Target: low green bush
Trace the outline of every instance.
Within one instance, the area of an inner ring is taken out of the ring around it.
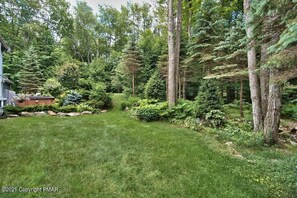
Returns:
[[[155,121],[163,119],[166,119],[168,115],[168,106],[167,102],[163,102],[161,103],[151,104],[147,104],[141,105],[138,107],[134,107],[131,112],[132,116],[138,118],[139,120],[143,120],[148,122],[151,121]]]
[[[94,108],[98,109],[107,108],[113,107],[112,106],[112,99],[110,95],[111,94],[107,94],[105,88],[106,90],[106,87],[104,83],[97,83],[92,86],[92,91],[91,89],[90,94],[88,104]]]
[[[140,105],[139,102],[141,99],[138,97],[129,97],[128,99],[120,104],[120,108],[121,110],[125,110],[128,106],[128,108],[136,107]]]
[[[197,131],[201,130],[202,125],[201,127],[197,122],[197,120],[193,117],[188,117],[182,120],[180,119],[174,119],[174,118],[169,120],[170,123],[173,123],[179,125],[183,127],[189,128],[189,129]]]
[[[150,78],[145,86],[144,94],[146,98],[155,99],[160,99],[158,100],[165,101],[166,99],[166,81],[159,71],[156,71]]]
[[[198,95],[195,100],[195,113],[197,117],[204,119],[206,115],[206,113],[210,112],[212,110],[221,110],[223,105],[223,102],[220,93],[219,85],[217,81],[211,80],[203,80],[201,86],[200,86]]]
[[[22,112],[35,112],[46,111],[50,111],[59,112],[61,108],[57,105],[36,105],[34,106],[30,106],[22,107],[12,106],[5,106],[4,110],[5,110],[6,113],[11,114],[18,114]]]
[[[242,129],[237,126],[231,125],[229,124],[224,128],[220,130],[214,130],[217,135],[218,139],[224,140],[231,141],[235,143],[239,146],[252,147],[259,147],[263,146],[264,142],[263,133],[256,133],[252,131],[246,131]]]
[[[68,106],[63,106],[59,108],[59,112],[68,113],[73,112],[77,112],[77,106],[73,105],[66,105]]]
[[[79,104],[82,98],[82,96],[77,92],[72,90],[72,91],[69,92],[66,97],[63,103],[63,106],[74,105],[75,105]]]
[[[205,118],[207,123],[211,125],[211,126],[215,128],[220,127],[224,125],[226,120],[225,113],[219,110],[211,110],[210,112],[206,113],[206,114]]]
[[[120,104],[120,108],[121,110],[125,110],[128,106],[129,109],[131,106],[132,105],[128,102],[121,102]]]
[[[177,104],[170,109],[168,110],[169,116],[169,118],[183,120],[187,118],[188,117],[194,117],[194,102],[181,99],[182,100],[179,100]]]
[[[78,105],[77,106],[77,112],[81,112],[80,113],[84,111],[89,111],[93,112],[94,110],[94,108],[93,108],[87,104],[86,103],[82,103]]]
[[[4,113],[7,114],[18,114],[22,112],[22,108],[15,106],[5,106],[4,109]]]

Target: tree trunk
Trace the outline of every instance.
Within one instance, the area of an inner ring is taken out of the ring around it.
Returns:
[[[249,81],[251,97],[252,102],[253,116],[254,131],[259,131],[263,130],[263,118],[261,110],[261,109],[260,87],[258,77],[256,73],[256,58],[255,41],[253,38],[253,32],[252,28],[247,25],[246,29],[246,31],[247,37],[249,41],[248,48],[247,56],[248,60],[248,65]],[[250,8],[251,0],[244,0],[244,6],[245,18],[246,24],[249,24],[251,21],[251,13]]]
[[[177,82],[176,91],[177,97],[175,98],[179,98],[181,97],[181,93],[180,76],[180,71],[179,67],[180,63],[180,47],[181,39],[182,21],[182,0],[178,0],[177,5],[177,17],[176,29],[175,46],[175,57],[176,75],[176,84]]]
[[[265,68],[262,68],[260,72],[260,78],[261,96],[261,104],[262,110],[263,118],[264,120],[267,112],[268,101],[269,89],[269,69]],[[261,47],[261,63],[262,65],[265,64],[267,56],[267,49],[268,45],[267,44],[263,44]]]
[[[277,77],[277,71],[273,69],[271,69],[270,74],[270,80],[268,101],[267,114],[265,118],[264,137],[265,143],[270,144],[279,143],[278,135],[280,122],[281,99],[282,95],[281,90],[282,90],[282,86],[281,82],[276,82],[274,77]]]
[[[166,98],[168,98],[168,76],[166,76]]]
[[[135,75],[133,72],[132,77],[132,95],[135,96]]]
[[[241,80],[240,83],[240,114],[241,118],[244,118],[243,103],[243,80]]]
[[[186,99],[186,79],[187,69],[185,66],[183,73],[184,73],[183,76],[183,85],[182,89],[183,99]]]
[[[175,105],[176,101],[176,77],[175,72],[176,74],[175,60],[175,56],[174,37],[174,26],[173,7],[173,0],[168,0],[168,95],[169,107],[171,107]]]

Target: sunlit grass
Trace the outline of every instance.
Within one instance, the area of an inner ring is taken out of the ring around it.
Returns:
[[[51,193],[44,192],[32,193],[5,193],[1,192],[0,197],[20,197],[20,195],[28,197],[147,197],[266,197],[273,197],[278,194],[287,196],[291,195],[281,183],[275,183],[279,188],[274,188],[267,178],[263,183],[260,176],[265,175],[264,168],[258,168],[259,164],[248,163],[244,160],[235,158],[228,154],[216,149],[214,140],[203,134],[160,122],[150,123],[140,122],[132,119],[124,112],[114,110],[104,114],[65,118],[67,117],[41,117],[21,118],[6,120],[0,120],[0,186],[6,186],[23,187],[30,188],[48,186],[58,187],[59,191]]]

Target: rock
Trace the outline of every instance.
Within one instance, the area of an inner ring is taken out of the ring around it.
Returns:
[[[66,113],[60,112],[58,112],[57,115],[60,116],[66,116]]]
[[[105,113],[109,110],[102,110],[101,113]]]
[[[14,118],[19,117],[19,115],[13,114],[8,114],[7,117],[10,118]]]
[[[293,141],[290,141],[290,144],[294,146],[297,146],[297,143]]]
[[[233,155],[236,157],[241,159],[245,159],[244,158],[241,154],[235,154],[237,155]]]
[[[43,111],[39,112],[35,112],[34,115],[39,116],[46,116],[47,114]]]
[[[21,112],[21,116],[27,117],[35,115],[33,113],[29,112]]]
[[[93,113],[90,111],[84,111],[80,114],[82,115],[86,115],[91,114]]]
[[[226,142],[225,144],[228,146],[232,146],[234,144],[231,142]]]
[[[79,116],[81,114],[76,112],[70,112],[72,113],[67,113],[66,116],[74,117],[75,116]]]
[[[52,111],[48,111],[48,115],[51,116],[56,116],[57,114],[56,113]]]
[[[297,126],[293,128],[289,131],[291,132],[289,133],[296,134],[297,130]]]

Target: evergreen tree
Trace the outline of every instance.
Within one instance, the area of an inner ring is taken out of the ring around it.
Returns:
[[[32,94],[38,92],[40,87],[41,87],[42,81],[42,73],[40,70],[39,58],[33,46],[30,46],[28,50],[25,52],[21,65],[21,71],[19,72],[20,78],[19,82],[20,88],[23,93],[28,93]]]
[[[78,88],[78,83],[80,75],[79,66],[75,63],[71,63],[67,62],[60,66],[61,67],[56,71],[57,78],[62,85],[62,86],[67,88],[70,89],[74,89]]]
[[[133,38],[128,44],[125,50],[124,49],[124,54],[122,60],[123,71],[124,73],[129,75],[131,84],[132,92],[133,97],[135,94],[136,86],[136,82],[138,79],[137,75],[142,67],[143,67],[143,60],[140,51],[136,45],[136,44]]]
[[[215,46],[222,38],[224,34],[226,20],[222,19],[219,12],[219,5],[217,1],[213,0],[204,0],[201,5],[200,9],[195,15],[192,30],[191,37],[191,41],[188,48],[187,58],[185,62],[189,67],[198,67],[200,71],[198,72],[203,74],[201,75],[209,74],[213,66],[215,65],[214,62],[215,55],[213,54],[213,50]]]
[[[75,91],[71,90],[67,95],[64,101],[63,106],[71,105],[75,105],[79,104],[82,98],[82,96],[78,93]]]
[[[201,85],[199,91],[198,95],[195,102],[196,104],[196,116],[200,118],[204,118],[206,114],[210,112],[212,110],[218,110],[222,109],[222,100],[220,96],[219,85],[218,87],[218,82],[214,80],[204,80]]]
[[[257,35],[265,34],[265,39],[258,41],[263,45],[267,45],[267,56],[265,61],[262,65],[262,69],[268,69],[269,74],[268,78],[269,82],[267,84],[268,95],[267,100],[267,112],[264,119],[264,132],[265,142],[268,144],[279,143],[278,135],[280,123],[280,116],[282,92],[283,84],[288,80],[297,76],[296,63],[297,41],[297,13],[297,4],[296,0],[291,0],[277,1],[267,0],[259,2],[259,0],[254,0],[254,11],[253,20]],[[261,3],[260,6],[256,6],[256,3]],[[268,16],[263,19],[263,15]]]
[[[214,67],[211,74],[205,77],[205,79],[219,79],[224,82],[224,81],[231,82],[240,82],[240,109],[241,117],[244,117],[243,112],[243,81],[247,79],[248,75],[247,68],[246,45],[245,25],[243,13],[239,13],[233,19],[228,32],[226,34],[226,38],[218,44],[218,46],[214,48],[217,57],[213,60],[219,65]]]
[[[166,99],[166,82],[163,78],[159,71],[157,70],[151,77],[147,83],[145,87],[145,97],[151,99],[167,100]]]

